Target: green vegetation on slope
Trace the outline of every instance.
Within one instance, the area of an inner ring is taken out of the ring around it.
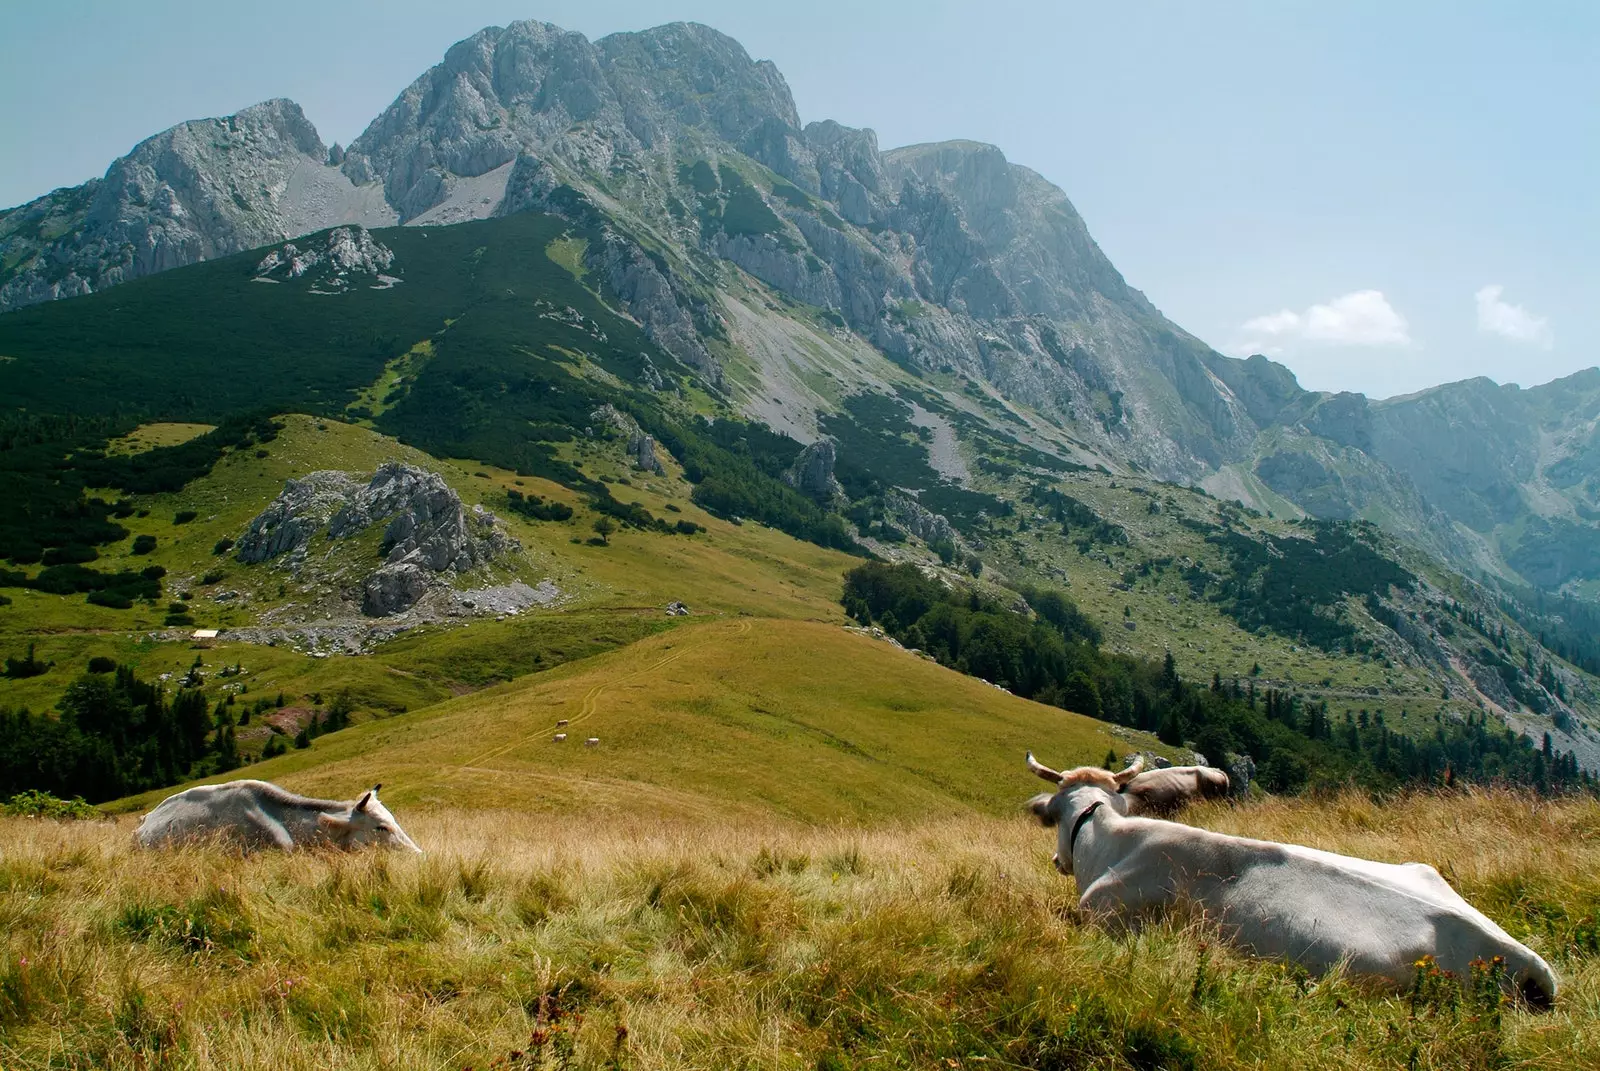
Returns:
[[[1554,754],[1548,735],[1540,751],[1518,732],[1469,716],[1464,725],[1437,720],[1432,734],[1418,738],[1392,731],[1382,715],[1333,722],[1326,703],[1266,689],[1260,708],[1253,679],[1243,691],[1236,679],[1229,688],[1216,676],[1208,690],[1182,681],[1170,653],[1163,663],[1100,651],[1099,632],[1059,592],[1028,590],[1028,597],[1039,602],[1040,615],[1032,620],[975,591],[952,590],[909,565],[866,563],[846,576],[843,603],[849,613],[865,624],[876,622],[909,646],[926,651],[943,663],[1036,700],[1156,733],[1170,746],[1191,742],[1215,764],[1234,751],[1251,755],[1261,781],[1272,792],[1290,792],[1352,780],[1373,788],[1464,780],[1513,782],[1547,793],[1599,787],[1570,753]]]

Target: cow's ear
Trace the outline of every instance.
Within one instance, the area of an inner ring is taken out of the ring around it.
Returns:
[[[1055,826],[1058,820],[1050,804],[1054,798],[1054,794],[1041,794],[1032,798],[1027,805],[1028,809],[1040,823],[1047,828]]]
[[[363,795],[358,801],[353,810],[358,813],[368,810],[369,806],[374,799],[377,789],[374,788]]]

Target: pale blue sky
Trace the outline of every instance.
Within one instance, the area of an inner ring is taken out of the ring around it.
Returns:
[[[1226,353],[1267,350],[1292,367],[1307,386],[1388,395],[1477,374],[1530,385],[1600,362],[1600,3],[1316,2],[1203,3],[811,0],[784,4],[726,0],[500,2],[496,0],[285,0],[253,5],[186,0],[5,2],[0,2],[0,205],[88,179],[142,138],[185,118],[224,114],[273,95],[297,99],[328,141],[347,141],[455,41],[484,26],[536,17],[592,36],[688,18],[720,28],[784,71],[804,121],[825,118],[876,128],[883,146],[959,137],[990,141],[1065,189],[1114,263],[1170,317]]]

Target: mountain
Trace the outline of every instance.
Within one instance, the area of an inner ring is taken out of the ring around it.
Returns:
[[[148,139],[111,165],[103,179],[57,191],[0,215],[0,310],[90,293],[142,276],[244,250],[341,223],[380,226],[396,218],[375,191],[358,188],[328,163],[329,152],[299,106],[292,101],[273,99],[226,118],[189,121]]]
[[[710,27],[681,23],[591,40],[532,20],[484,30],[461,42],[403,92],[347,149],[325,147],[296,104],[273,100],[225,119],[188,122],[143,142],[98,180],[0,214],[0,310],[97,291],[130,279],[342,224],[436,226],[535,209],[585,224],[597,235],[578,255],[656,343],[750,415],[805,442],[819,437],[845,395],[874,384],[844,379],[842,391],[825,388],[831,366],[867,344],[928,379],[972,421],[1059,459],[1197,484],[1259,507],[1372,520],[1471,571],[1556,588],[1600,573],[1588,477],[1592,464],[1592,373],[1527,391],[1476,380],[1384,402],[1303,391],[1288,370],[1261,357],[1225,358],[1168,320],[1109,263],[1064,193],[993,146],[957,141],[880,151],[873,131],[802,120],[780,72]],[[744,299],[742,280],[753,280],[822,316],[826,338],[790,310]]]
[[[1495,717],[1599,768],[1600,683],[1587,605],[1561,600],[1600,572],[1591,481],[1599,372],[1524,391],[1477,380],[1387,401],[1307,391],[1280,364],[1222,356],[1166,319],[1105,257],[1065,194],[994,147],[961,140],[881,151],[873,131],[801,119],[781,74],[714,29],[683,23],[591,41],[543,23],[521,22],[468,37],[404,91],[348,148],[326,147],[293,103],[272,101],[227,119],[189,122],[144,142],[100,179],[1,215],[0,460],[27,506],[0,519],[4,582],[19,591],[96,596],[99,628],[149,595],[134,548],[120,548],[139,509],[191,512],[184,495],[223,457],[258,447],[262,414],[300,413],[390,436],[429,459],[466,459],[560,493],[577,542],[608,539],[607,524],[670,541],[702,524],[628,489],[646,472],[733,529],[754,521],[801,543],[918,564],[1034,618],[1033,597],[1068,592],[1115,656],[1175,663],[1188,678],[1246,678],[1317,703],[1387,703],[1409,721]],[[177,421],[218,426],[192,443],[130,462],[114,444],[137,426]],[[311,613],[269,583],[234,628]],[[1152,716],[1108,669],[1102,707],[1141,729]],[[507,494],[475,504],[550,520],[547,503]],[[23,635],[55,604],[26,594]],[[1054,681],[1051,701],[1090,702]],[[219,525],[210,546],[240,537]],[[272,505],[253,490],[251,516]]]

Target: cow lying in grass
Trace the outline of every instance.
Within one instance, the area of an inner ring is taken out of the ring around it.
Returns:
[[[1124,815],[1118,793],[1104,787],[1101,771],[1079,770],[1062,775],[1055,793],[1034,797],[1029,807],[1043,825],[1059,829],[1055,868],[1076,878],[1082,911],[1097,918],[1129,922],[1182,904],[1197,909],[1239,947],[1256,954],[1287,960],[1320,974],[1342,965],[1350,974],[1404,986],[1414,978],[1418,960],[1431,955],[1440,968],[1466,979],[1473,961],[1503,962],[1502,983],[1537,1008],[1550,1008],[1557,994],[1556,978],[1547,963],[1470,905],[1429,865],[1379,863],[1303,847],[1230,836],[1157,819]]]
[[[1074,783],[1094,784],[1117,796],[1115,803],[1121,813],[1134,816],[1170,817],[1194,799],[1223,798],[1229,794],[1230,782],[1227,772],[1212,767],[1198,766],[1170,767],[1145,771],[1143,756],[1137,756],[1125,770],[1116,773],[1097,767],[1081,767],[1062,773],[1043,766],[1029,752],[1027,756],[1028,769],[1045,780],[1058,785],[1070,776]]]
[[[260,780],[242,780],[223,784],[191,788],[166,798],[144,818],[136,833],[141,846],[148,848],[211,837],[236,841],[248,848],[275,847],[287,850],[314,845],[353,848],[372,844],[421,851],[378,799],[379,784],[355,801],[331,801],[303,797]]]

